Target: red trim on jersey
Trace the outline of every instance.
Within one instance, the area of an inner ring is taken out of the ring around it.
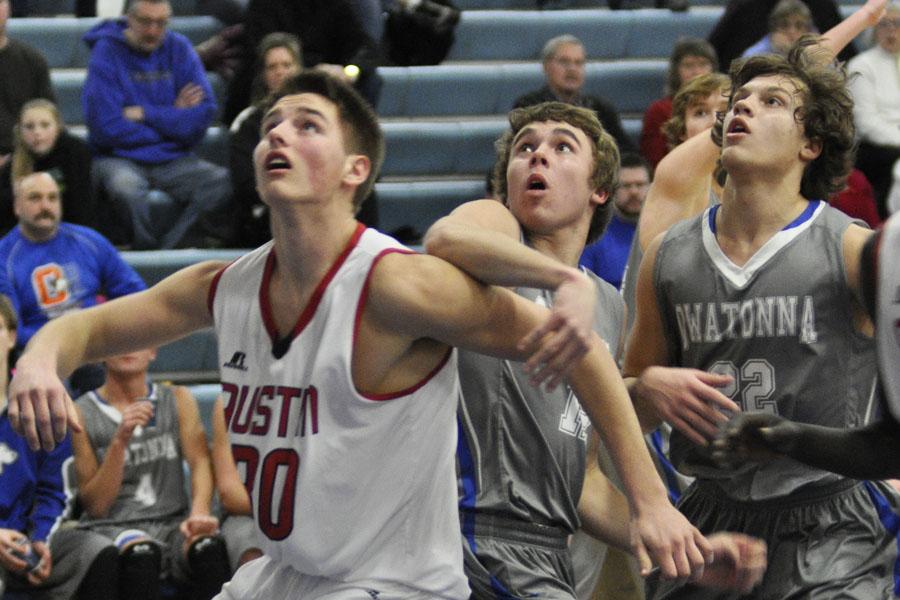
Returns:
[[[416,254],[411,250],[396,248],[388,248],[379,253],[373,260],[361,291],[354,322],[352,352],[356,345],[360,323],[367,299],[371,278],[377,264],[384,257],[392,253],[407,254]],[[380,394],[368,394],[357,391],[364,398],[375,401],[384,401],[396,399],[414,393],[428,382],[446,365],[453,351],[451,346],[439,363],[423,379],[411,386],[399,391]]]
[[[207,296],[207,307],[211,316],[213,316],[213,309],[215,296],[219,282],[226,269],[234,262],[233,262],[221,268],[215,275],[210,285]]]
[[[306,325],[311,321],[327,287],[358,242],[366,228],[362,223],[358,223],[356,229],[342,252],[316,287],[306,306],[303,310],[287,339],[292,340],[301,334]],[[274,320],[272,315],[269,292],[272,274],[277,260],[274,245],[267,258],[260,288],[259,296],[262,318],[266,329],[274,346],[280,342]]]

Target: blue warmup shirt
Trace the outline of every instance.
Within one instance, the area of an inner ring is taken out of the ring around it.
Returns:
[[[13,432],[5,407],[0,414],[0,528],[12,529],[25,533],[34,541],[45,541],[63,518],[69,501],[64,486],[64,472],[67,460],[72,457],[71,434],[51,452],[30,450],[25,439]]]
[[[82,97],[84,113],[89,132],[89,141],[95,151],[101,155],[123,158],[146,164],[162,164],[187,155],[203,139],[216,111],[216,103],[201,61],[186,37],[173,31],[167,31],[160,47],[148,54],[129,47],[124,34],[127,25],[124,19],[102,21],[84,35],[83,40],[92,50]],[[198,106],[177,109],[174,105],[180,90],[190,82],[203,88],[204,96]],[[129,106],[141,106],[145,116],[141,123],[124,118],[123,109]]]
[[[121,257],[109,241],[96,231],[86,227],[61,222],[58,234],[48,242],[36,243],[24,238],[18,225],[0,240],[0,292],[10,297],[19,317],[17,344],[22,348],[34,333],[49,320],[70,310],[95,306],[99,294],[114,298],[146,289],[143,280]]]
[[[622,220],[615,212],[602,238],[585,248],[579,261],[580,265],[589,269],[602,279],[613,285],[616,289],[620,289],[632,241],[636,231],[637,222],[633,223]]]

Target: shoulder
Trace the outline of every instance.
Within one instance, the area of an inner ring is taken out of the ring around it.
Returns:
[[[526,93],[515,100],[514,104],[514,108],[521,108],[526,107],[545,101],[548,91],[543,88],[538,90],[534,90]]]
[[[9,56],[14,56],[19,59],[31,63],[35,63],[42,65],[46,68],[46,61],[43,55],[36,49],[30,45],[22,41],[10,38],[8,41],[7,51],[11,51]]]

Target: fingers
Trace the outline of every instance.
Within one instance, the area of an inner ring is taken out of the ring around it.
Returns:
[[[638,544],[633,550],[639,566],[639,572],[642,577],[647,577],[651,572],[653,568],[653,564],[647,551],[643,544]]]
[[[48,404],[50,423],[53,438],[56,443],[60,443],[65,439],[67,432],[69,418],[74,411],[71,400],[67,392],[64,391],[60,392],[48,394]]]

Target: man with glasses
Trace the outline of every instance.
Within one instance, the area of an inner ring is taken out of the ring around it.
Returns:
[[[192,151],[203,138],[216,110],[216,104],[202,65],[190,42],[182,35],[166,30],[172,10],[168,0],[130,0],[124,19],[103,21],[86,33],[83,39],[92,49],[83,95],[83,101],[90,142],[99,157],[93,164],[94,178],[108,198],[130,215],[133,248],[168,248],[219,241],[227,235],[223,232],[202,228],[210,216],[223,211],[229,201],[231,193],[227,169],[198,158]],[[164,209],[164,219],[154,207]]]
[[[853,115],[860,140],[856,165],[865,174],[872,184],[879,210],[884,218],[888,212],[885,201],[892,184],[892,168],[900,157],[900,2],[895,0],[888,6],[885,17],[874,27],[875,46],[859,55],[849,62],[848,70],[851,75],[849,85],[854,101]]]
[[[625,134],[617,111],[609,102],[602,98],[582,93],[585,77],[586,55],[584,45],[576,36],[566,34],[552,38],[545,45],[541,54],[542,64],[546,82],[545,86],[538,90],[525,94],[516,100],[514,108],[526,107],[549,101],[559,101],[591,109],[595,112],[603,127],[615,140],[620,151],[636,151],[633,141]]]

